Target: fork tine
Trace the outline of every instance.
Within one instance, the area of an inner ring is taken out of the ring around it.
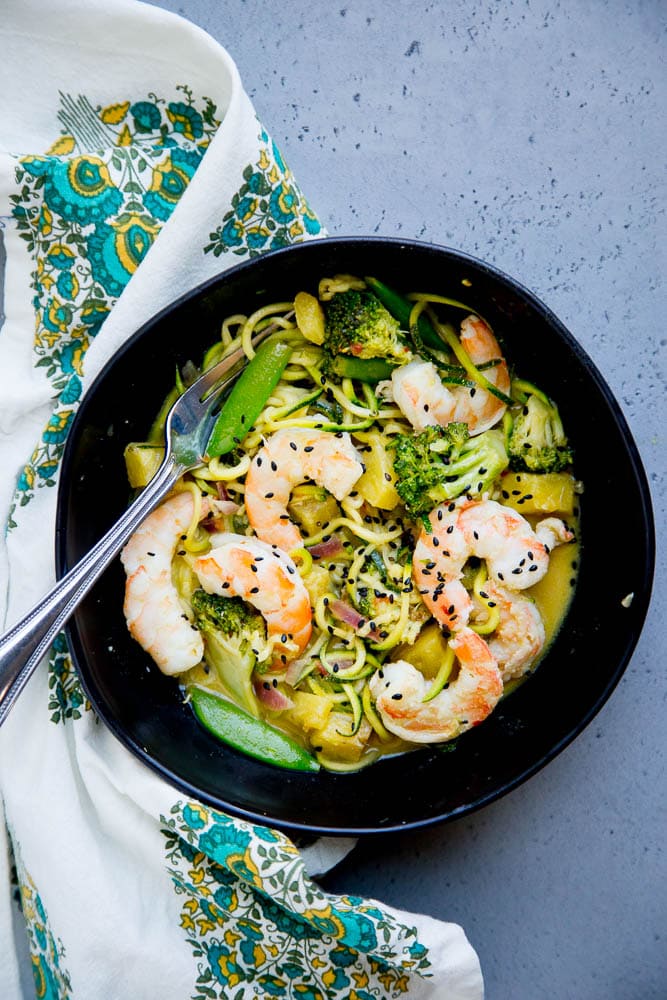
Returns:
[[[165,429],[167,449],[172,451],[176,459],[186,469],[201,464],[213,422],[213,411],[221,393],[242,370],[247,359],[243,348],[238,348],[202,374],[174,403],[166,418]],[[269,326],[252,337],[253,347],[257,346],[275,330]]]

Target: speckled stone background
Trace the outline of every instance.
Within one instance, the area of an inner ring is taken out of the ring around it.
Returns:
[[[485,259],[520,279],[553,309],[590,354],[615,392],[635,435],[651,484],[658,528],[665,525],[665,295],[661,282],[667,268],[665,216],[667,6],[659,0],[573,0],[483,0],[439,2],[282,0],[193,0],[185,5],[162,0],[162,5],[191,18],[224,44],[235,59],[260,118],[275,138],[305,192],[332,234],[377,234],[412,237],[456,247]],[[547,768],[505,798],[468,818],[420,833],[367,840],[324,881],[329,889],[358,892],[462,924],[479,953],[490,1000],[647,1000],[667,997],[666,738],[666,601],[660,572],[643,638],[620,685],[587,730]],[[623,535],[619,518],[618,551],[622,571]]]
[[[377,234],[412,237],[456,247],[485,259],[520,279],[550,306],[589,352],[615,392],[635,435],[651,483],[657,523],[665,524],[665,297],[661,282],[665,269],[666,5],[660,1],[578,0],[403,2],[396,0],[313,0],[191,0],[187,5],[163,1],[161,5],[189,17],[223,43],[235,59],[260,118],[275,138],[305,192],[332,234]],[[644,1000],[667,997],[666,726],[665,595],[660,572],[643,638],[619,687],[586,731],[548,767],[512,794],[468,818],[420,833],[364,841],[325,881],[327,888],[371,895],[398,906],[461,922],[480,955],[489,1000]],[[618,550],[622,569],[622,529],[619,521]]]
[[[230,50],[258,112],[330,233],[405,236],[450,245],[488,260],[525,283],[556,312],[593,358],[615,392],[635,435],[651,485],[659,537],[658,567],[664,554],[666,424],[665,387],[665,215],[667,6],[660,0],[450,0],[446,2],[271,0],[161,0],[161,5],[201,25]],[[502,800],[467,818],[425,832],[365,840],[324,882],[328,889],[372,895],[394,905],[462,923],[480,956],[490,1000],[648,1000],[667,997],[666,739],[667,681],[665,580],[660,570],[643,638],[617,690],[585,732],[548,767]],[[623,537],[620,517],[617,548],[622,572]]]

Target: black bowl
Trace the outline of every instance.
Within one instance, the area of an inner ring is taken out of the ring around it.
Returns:
[[[289,829],[337,834],[361,834],[421,826],[460,816],[506,793],[546,764],[584,728],[609,696],[630,659],[647,611],[653,570],[654,536],[648,489],[638,453],[617,403],[591,360],[553,314],[526,289],[484,263],[449,249],[392,239],[352,238],[311,242],[271,253],[228,271],[191,291],[141,328],[115,356],[86,394],[69,434],[60,481],[57,518],[57,569],[62,574],[86,553],[128,505],[123,455],[126,442],[143,439],[173,379],[175,365],[198,359],[217,334],[222,316],[291,297],[301,288],[315,288],[321,276],[340,272],[372,273],[400,289],[430,290],[463,298],[489,320],[505,344],[507,356],[524,378],[534,379],[558,402],[576,454],[576,469],[585,482],[581,522],[581,566],[575,596],[562,629],[534,677],[499,706],[485,723],[464,736],[453,753],[428,748],[381,761],[356,774],[299,774],[260,763],[222,745],[202,730],[181,698],[176,681],[164,676],[128,634],[122,611],[124,574],[117,560],[77,610],[68,627],[69,644],[84,688],[97,713],[127,748],[176,787],[210,805],[242,817]],[[622,515],[624,539],[622,562],[613,540],[614,524]],[[631,591],[635,597],[627,609],[621,602]]]

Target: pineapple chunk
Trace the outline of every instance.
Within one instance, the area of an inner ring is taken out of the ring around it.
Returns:
[[[394,486],[395,477],[392,459],[384,444],[382,437],[379,433],[371,432],[366,439],[366,444],[370,447],[370,451],[366,450],[363,455],[363,459],[366,470],[357,482],[355,488],[364,499],[371,505],[383,510],[393,510],[400,502],[400,498]]]
[[[324,696],[313,694],[307,692],[297,691],[291,697],[294,704],[292,708],[286,710],[282,717],[287,719],[294,725],[307,733],[313,730],[323,729],[326,725],[332,709],[333,703],[331,699]]]
[[[323,488],[315,486],[299,486],[293,492],[287,511],[307,535],[315,534],[328,526],[330,522],[340,516],[340,509],[334,497]]]
[[[521,473],[507,473],[501,478],[502,503],[525,515],[557,512],[567,515],[573,515],[575,503],[575,479],[568,473],[545,473],[541,474],[520,472]]]
[[[294,302],[296,323],[303,336],[312,343],[319,345],[323,343],[325,335],[325,319],[323,310],[317,298],[306,292],[299,292],[296,296]]]
[[[428,679],[434,678],[438,672],[447,649],[447,641],[437,623],[431,623],[422,629],[413,645],[403,644],[397,648],[392,658],[396,660],[401,659],[413,665]]]
[[[164,457],[164,446],[142,442],[131,442],[125,447],[124,456],[129,483],[132,488],[143,488],[152,480]]]
[[[313,565],[307,575],[303,577],[303,582],[308,592],[312,607],[316,606],[318,600],[322,597],[331,594],[329,572],[322,566]]]
[[[364,717],[356,734],[350,735],[352,723],[351,715],[338,711],[332,711],[325,726],[312,732],[310,738],[313,748],[332,759],[347,762],[358,762],[365,748],[372,731],[371,726]]]

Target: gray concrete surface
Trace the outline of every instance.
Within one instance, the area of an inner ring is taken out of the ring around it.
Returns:
[[[284,0],[195,0],[185,3],[161,2],[203,27],[226,46],[236,61],[261,120],[278,143],[302,187],[332,234],[398,235],[451,245],[488,260],[527,284],[558,314],[603,371],[631,425],[649,476],[659,530],[665,524],[665,296],[660,282],[665,271],[666,10],[661,0],[529,0],[436,2]],[[471,817],[422,833],[366,841],[324,882],[328,888],[372,895],[398,906],[461,922],[480,954],[489,1000],[643,1000],[667,997],[667,896],[665,854],[665,595],[660,570],[643,638],[618,689],[587,730],[548,767],[512,794]],[[662,531],[657,564],[665,554]]]

